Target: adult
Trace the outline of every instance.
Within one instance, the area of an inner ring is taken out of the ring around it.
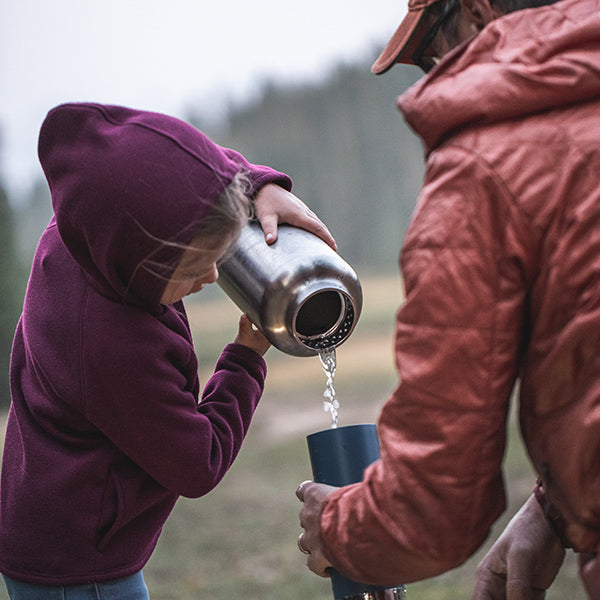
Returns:
[[[426,158],[425,179],[403,247],[400,260],[407,300],[397,315],[395,345],[399,384],[383,408],[378,422],[382,458],[368,469],[361,483],[337,489],[306,482],[296,492],[302,502],[300,548],[308,553],[308,567],[322,576],[331,565],[353,580],[386,585],[425,579],[459,566],[479,548],[506,506],[502,467],[510,399],[517,380],[521,431],[539,480],[534,493],[483,562],[477,576],[475,598],[528,598],[544,592],[560,569],[566,545],[582,555],[582,579],[591,598],[600,598],[600,569],[595,557],[600,541],[600,183],[600,8],[598,0],[409,0],[409,12],[372,69],[382,74],[397,63],[417,64],[429,73],[399,98],[398,105],[408,123],[422,137]]]

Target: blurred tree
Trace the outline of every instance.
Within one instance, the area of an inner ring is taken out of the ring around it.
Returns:
[[[16,235],[17,247],[23,263],[29,268],[40,237],[53,214],[49,189],[45,179],[39,177],[33,181],[31,188],[16,209],[14,216],[16,224]]]
[[[395,108],[395,98],[416,80],[417,72],[402,68],[380,79],[369,72],[370,61],[358,64],[340,66],[320,83],[297,86],[278,86],[272,82],[264,84],[261,94],[254,103],[231,108],[224,127],[211,133],[220,144],[238,149],[252,162],[269,165],[288,173],[294,179],[294,190],[326,223],[336,238],[341,253],[352,263],[380,270],[395,269],[398,254],[422,179],[423,161],[421,145]]]
[[[399,250],[423,178],[423,152],[420,142],[407,126],[395,106],[396,97],[414,83],[420,75],[416,69],[395,69],[381,78],[370,73],[371,60],[352,64],[341,64],[331,70],[326,77],[316,83],[295,85],[265,82],[254,100],[238,104],[232,102],[223,108],[224,118],[203,120],[200,107],[189,106],[187,119],[223,145],[239,150],[252,162],[269,165],[289,173],[294,181],[294,190],[326,223],[336,238],[341,254],[353,264],[381,271],[395,271]],[[18,248],[25,264],[29,264],[38,240],[51,214],[48,186],[40,177],[27,200],[19,205],[16,217]]]
[[[15,327],[18,320],[23,296],[23,273],[22,264],[19,259],[15,244],[14,225],[14,214],[3,186],[0,183],[0,408],[6,409],[10,404],[9,379],[9,365],[10,353]]]

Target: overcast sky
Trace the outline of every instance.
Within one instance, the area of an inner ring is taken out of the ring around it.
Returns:
[[[388,40],[406,12],[406,0],[100,0],[0,0],[0,123],[1,139],[0,170],[11,194],[25,190],[38,172],[36,146],[39,127],[48,109],[64,101],[99,101],[164,112],[183,117],[188,106],[202,106],[208,112],[228,98],[240,99],[256,90],[264,80],[291,81],[313,81],[323,76],[339,61],[363,58]]]

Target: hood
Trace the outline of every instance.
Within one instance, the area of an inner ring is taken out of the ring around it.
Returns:
[[[439,65],[398,99],[398,105],[408,123],[423,140],[427,151],[431,150],[446,136],[457,128],[467,125],[489,124],[522,117],[595,97],[600,94],[600,0],[563,0],[553,5],[517,11],[493,21],[475,37],[456,48],[441,61]]]
[[[81,267],[92,284],[100,293],[116,301],[156,311],[160,309],[160,298],[167,282],[139,266],[147,258],[171,265],[182,254],[182,250],[165,245],[164,241],[188,244],[240,167],[226,155],[222,149],[193,127],[175,118],[160,114],[121,107],[86,103],[60,105],[49,112],[41,128],[38,149],[40,161],[50,187],[54,212],[60,235],[70,254]]]

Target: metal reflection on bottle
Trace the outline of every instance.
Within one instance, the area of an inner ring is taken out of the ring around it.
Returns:
[[[218,284],[263,333],[275,348],[295,356],[316,356],[320,351],[338,347],[351,335],[359,318],[362,306],[362,291],[357,274],[347,262],[321,239],[307,231],[283,224],[278,227],[278,239],[271,246],[265,243],[262,230],[256,221],[244,227],[230,254],[220,265]]]

